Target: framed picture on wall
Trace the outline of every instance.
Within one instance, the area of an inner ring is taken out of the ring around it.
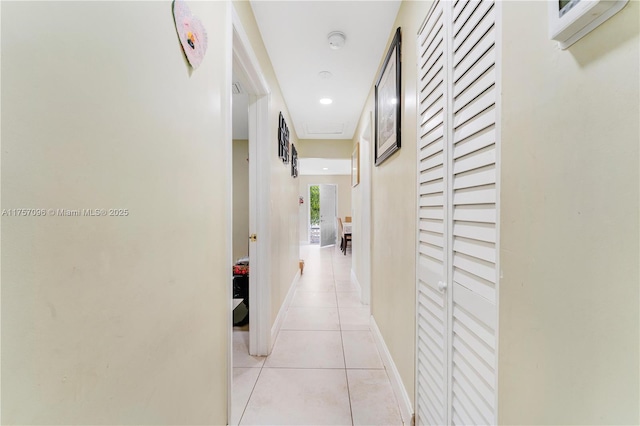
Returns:
[[[283,157],[283,150],[284,142],[283,144],[284,136],[284,119],[282,114],[281,111],[279,115],[278,132],[278,156],[281,160]]]
[[[399,150],[401,145],[401,30],[400,26],[396,31],[375,86],[375,165],[379,166],[395,152]]]
[[[285,164],[289,162],[289,130],[281,111],[279,115],[278,134],[278,156]]]
[[[288,127],[285,122],[285,133],[283,151],[284,156],[283,157],[283,161],[286,165],[289,161],[289,145],[290,147],[289,138],[289,131]]]
[[[291,175],[294,179],[298,177],[298,154],[294,144],[292,142],[291,147]]]
[[[354,150],[352,154],[351,163],[351,167],[352,175],[351,173],[352,181],[352,187],[358,186],[359,182],[359,164],[360,166],[359,157],[359,143],[356,143]]]

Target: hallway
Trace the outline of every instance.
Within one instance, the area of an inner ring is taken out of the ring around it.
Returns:
[[[358,288],[350,281],[351,251],[345,257],[336,247],[322,248],[311,245],[301,247],[301,258],[305,260],[305,267],[270,356],[265,358],[247,356],[248,331],[234,331],[233,376],[233,411],[230,424],[253,425],[402,425],[398,405],[369,328],[369,307],[360,304]]]

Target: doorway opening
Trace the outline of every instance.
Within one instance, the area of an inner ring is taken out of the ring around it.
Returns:
[[[309,188],[309,203],[310,207],[309,230],[309,244],[316,245],[320,245],[320,197],[319,199],[320,190],[319,185],[311,185]]]
[[[228,344],[228,402],[229,424],[237,424],[239,418],[232,404],[234,367],[242,367],[242,361],[248,362],[256,357],[268,355],[272,347],[271,330],[271,255],[269,250],[271,242],[270,229],[270,166],[269,162],[270,146],[270,91],[248,37],[244,30],[236,10],[231,5],[232,29],[232,48],[233,60],[228,69],[229,76],[233,78],[231,91],[243,89],[247,96],[243,115],[248,113],[247,122],[248,130],[246,144],[235,150],[240,152],[238,159],[240,164],[244,161],[244,170],[239,176],[248,180],[241,198],[249,204],[243,208],[248,210],[248,215],[243,218],[236,217],[234,213],[232,222],[242,223],[242,230],[238,230],[237,253],[247,253],[249,260],[248,270],[244,283],[237,283],[245,288],[241,298],[248,309],[249,330],[243,332],[240,346],[232,327],[229,327]],[[229,231],[229,259],[235,258],[233,243],[233,231]],[[229,320],[232,324],[235,320],[233,310],[235,303],[229,303]],[[231,293],[237,293],[234,288],[232,277],[228,277],[233,286]],[[229,193],[233,193],[233,188],[229,188]],[[229,173],[234,173],[230,167]]]
[[[337,206],[338,202],[337,195],[337,185],[333,184],[311,184],[308,189],[309,209],[309,213],[307,222],[309,239],[309,244],[323,247],[327,247],[336,244],[337,234]]]

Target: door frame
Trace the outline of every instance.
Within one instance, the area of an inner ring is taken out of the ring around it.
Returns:
[[[258,235],[257,241],[249,243],[249,250],[251,271],[250,275],[249,296],[251,302],[249,306],[250,328],[249,351],[251,355],[264,356],[269,354],[271,347],[271,281],[271,257],[269,249],[271,239],[270,228],[270,210],[269,206],[270,188],[269,137],[271,133],[269,122],[271,92],[237,11],[231,4],[232,59],[229,57],[228,72],[235,71],[249,95],[249,204],[250,216],[249,233]],[[231,414],[233,363],[232,301],[229,300],[229,311],[228,315],[230,319],[228,341],[228,407],[229,419]],[[232,253],[232,240],[228,244],[229,253]],[[231,137],[227,143],[232,144]]]

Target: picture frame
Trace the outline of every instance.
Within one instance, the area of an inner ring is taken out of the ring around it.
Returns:
[[[359,143],[356,143],[354,149],[352,153],[351,162],[351,168],[352,174],[351,172],[352,187],[356,187],[360,182],[359,167],[360,163],[359,156]]]
[[[564,50],[568,48],[624,8],[629,0],[547,0],[548,4],[548,16],[549,24],[548,26],[549,38],[558,42],[559,47]]]
[[[294,179],[298,177],[298,154],[294,144],[292,142],[291,147],[291,175]]]
[[[379,166],[393,154],[400,149],[401,143],[401,28],[398,27],[385,58],[381,71],[375,85],[375,166]]]
[[[278,156],[286,165],[289,161],[289,130],[283,115],[281,111],[279,115],[278,134]]]
[[[283,157],[283,150],[284,142],[283,144],[284,134],[284,119],[282,114],[281,111],[279,115],[278,130],[278,156],[281,160]]]

